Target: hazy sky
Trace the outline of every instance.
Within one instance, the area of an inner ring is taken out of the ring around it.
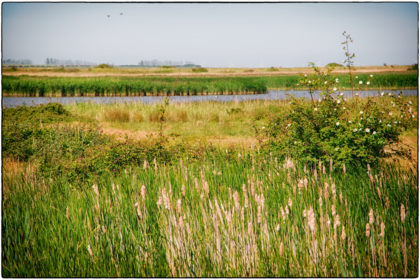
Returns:
[[[343,40],[342,32],[346,30],[353,38],[352,50],[356,53],[355,65],[410,64],[417,63],[418,32],[417,28],[418,12],[417,2],[401,3],[273,3],[241,4],[225,3],[221,4],[131,3],[2,3],[2,41],[3,59],[30,59],[37,64],[43,64],[47,57],[90,61],[100,63],[125,64],[136,64],[141,60],[186,60],[209,67],[233,67],[306,66],[310,60],[321,66],[331,62],[343,62],[344,54],[340,44]]]

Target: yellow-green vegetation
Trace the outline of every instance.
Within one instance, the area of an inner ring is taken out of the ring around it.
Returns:
[[[108,68],[88,67],[78,67],[79,70],[77,74],[85,76],[94,75],[153,75],[160,74],[162,70],[172,70],[170,75],[197,75],[193,71],[194,68],[182,68],[174,67],[168,68],[165,66],[160,67],[150,67],[146,68],[136,67],[112,67]],[[271,75],[275,74],[292,75],[297,75],[300,73],[308,73],[312,72],[312,68],[308,67],[276,67],[274,66],[269,68],[206,68],[209,72],[197,73],[200,75],[217,75],[217,76],[230,74],[235,75]],[[33,67],[3,66],[3,73],[6,75],[35,75],[42,76],[51,73],[57,75],[61,73],[65,76],[69,74],[66,71],[67,67]],[[391,65],[387,66],[357,66],[354,73],[401,73],[411,71],[417,71],[418,67],[415,65]],[[335,70],[334,73],[346,73],[346,67],[342,66],[338,66],[333,64],[328,66],[335,66]]]
[[[343,33],[346,38],[346,76],[336,76],[329,67],[325,70],[313,66],[315,73],[299,76],[255,76],[249,86],[258,84],[265,88],[292,83],[309,89],[309,96],[319,89],[321,98],[308,100],[291,98],[283,101],[211,102],[170,104],[166,97],[162,103],[93,104],[87,103],[67,105],[53,104],[3,109],[2,136],[3,171],[2,228],[2,275],[6,277],[418,277],[418,172],[417,157],[418,97],[385,94],[360,99],[355,92],[371,87],[417,87],[416,74],[368,74],[355,74],[349,49],[350,35]],[[60,90],[72,94],[88,93],[85,87],[107,94],[138,81],[118,78],[107,79],[9,77],[3,80],[3,90],[15,94],[20,86],[26,93],[38,95],[40,83],[43,94]],[[227,88],[251,81],[244,78],[149,78],[145,92],[154,92],[157,83],[168,82],[165,88],[171,92],[181,84],[184,91],[206,83]],[[350,87],[355,96],[347,99],[339,91]],[[266,71],[278,73],[283,69],[273,67]],[[175,71],[161,67],[160,71]]]
[[[418,272],[418,198],[416,161],[404,168],[396,163],[381,160],[371,165],[344,164],[338,160],[307,161],[291,158],[286,153],[270,144],[278,138],[270,135],[277,117],[288,116],[297,105],[289,101],[218,102],[162,104],[143,104],[139,103],[102,105],[85,103],[62,106],[58,104],[4,109],[2,142],[3,162],[2,270],[5,277],[288,277],[416,277]],[[383,120],[388,121],[404,107],[413,115],[417,114],[417,98],[379,96],[374,98],[348,100],[350,115],[360,115],[360,109],[371,101],[382,104],[387,113]],[[203,139],[230,137],[255,140],[242,146],[234,142],[230,148],[220,143],[207,144]],[[412,119],[400,118],[401,133],[413,133]],[[114,128],[117,137],[131,131],[118,139],[108,136]],[[132,136],[144,131],[144,138]]]
[[[155,96],[179,96],[239,94],[259,94],[264,93],[269,89],[308,89],[315,85],[299,83],[298,75],[278,75],[280,76],[228,77],[127,77],[122,76],[102,77],[74,77],[22,76],[4,76],[2,82],[3,96],[29,96],[33,97],[56,96]],[[379,89],[394,89],[417,88],[418,82],[417,73],[384,73],[380,74],[359,74],[351,81],[347,75],[341,74],[329,75],[330,79],[339,81],[336,86],[343,90],[352,88],[356,82],[358,90]],[[206,68],[197,68],[197,72],[207,71]],[[172,69],[162,69],[159,71],[172,71]],[[77,71],[69,68],[67,72]],[[110,69],[105,67],[100,69]]]

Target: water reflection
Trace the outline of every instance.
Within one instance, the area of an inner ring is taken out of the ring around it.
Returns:
[[[164,97],[162,96],[138,96],[134,97],[57,97],[2,97],[2,107],[14,107],[23,105],[30,106],[55,102],[63,104],[67,104],[84,102],[107,103],[139,102],[146,103],[150,103],[161,102]],[[298,98],[302,97],[310,99],[309,91],[279,90],[270,90],[267,94],[247,95],[221,95],[199,96],[170,96],[169,98],[170,102],[188,102],[211,101],[218,101],[222,102],[235,101],[258,100],[282,100],[292,95]],[[401,94],[407,96],[418,96],[418,90],[385,90],[385,94],[391,93],[395,95]],[[359,96],[363,97],[380,95],[381,91],[374,90],[370,91],[359,92]],[[341,93],[346,97],[351,97],[352,95],[351,91],[345,91]],[[318,91],[313,94],[314,99],[319,99],[320,95]]]

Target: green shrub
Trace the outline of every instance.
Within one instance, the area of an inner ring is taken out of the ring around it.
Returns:
[[[312,162],[333,160],[338,162],[355,164],[364,163],[376,163],[379,158],[386,155],[384,150],[385,146],[397,141],[400,134],[405,128],[413,127],[417,124],[413,111],[414,107],[399,96],[384,94],[380,96],[360,99],[357,97],[347,100],[341,95],[335,87],[338,82],[328,73],[322,73],[315,67],[316,75],[308,77],[303,77],[299,84],[312,85],[310,93],[316,90],[321,90],[322,99],[318,100],[307,101],[293,98],[289,99],[291,105],[289,110],[279,115],[271,121],[267,132],[271,140],[269,144],[285,156],[289,156]]]
[[[96,66],[94,67],[96,68],[103,69],[107,69],[112,68],[114,67],[108,64],[100,64]]]
[[[410,70],[418,71],[418,64],[414,64],[412,65],[407,69]]]
[[[343,65],[338,63],[332,62],[330,63],[329,63],[325,66],[328,67],[343,67]]]
[[[192,68],[192,72],[197,73],[207,72],[209,71],[205,68],[200,68],[202,67],[198,68]]]

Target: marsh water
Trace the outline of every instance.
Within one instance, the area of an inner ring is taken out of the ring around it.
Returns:
[[[54,102],[65,104],[88,102],[99,103],[114,103],[135,102],[150,103],[161,102],[165,96],[137,96],[133,97],[2,97],[2,108],[21,106],[23,105],[32,106]],[[213,95],[191,96],[168,96],[170,102],[189,102],[212,101],[226,102],[231,101],[262,100],[283,100],[290,96],[298,98],[305,97],[303,98],[312,99],[308,91],[280,90],[269,90],[266,94],[244,95]],[[390,92],[395,95],[401,94],[405,96],[418,96],[418,90],[388,90],[382,91],[372,90],[370,91],[359,92],[361,97],[374,96],[380,95],[383,91],[387,96]],[[351,97],[353,92],[344,90],[343,95],[346,97]],[[316,92],[312,95],[314,99],[320,99],[320,92]]]

